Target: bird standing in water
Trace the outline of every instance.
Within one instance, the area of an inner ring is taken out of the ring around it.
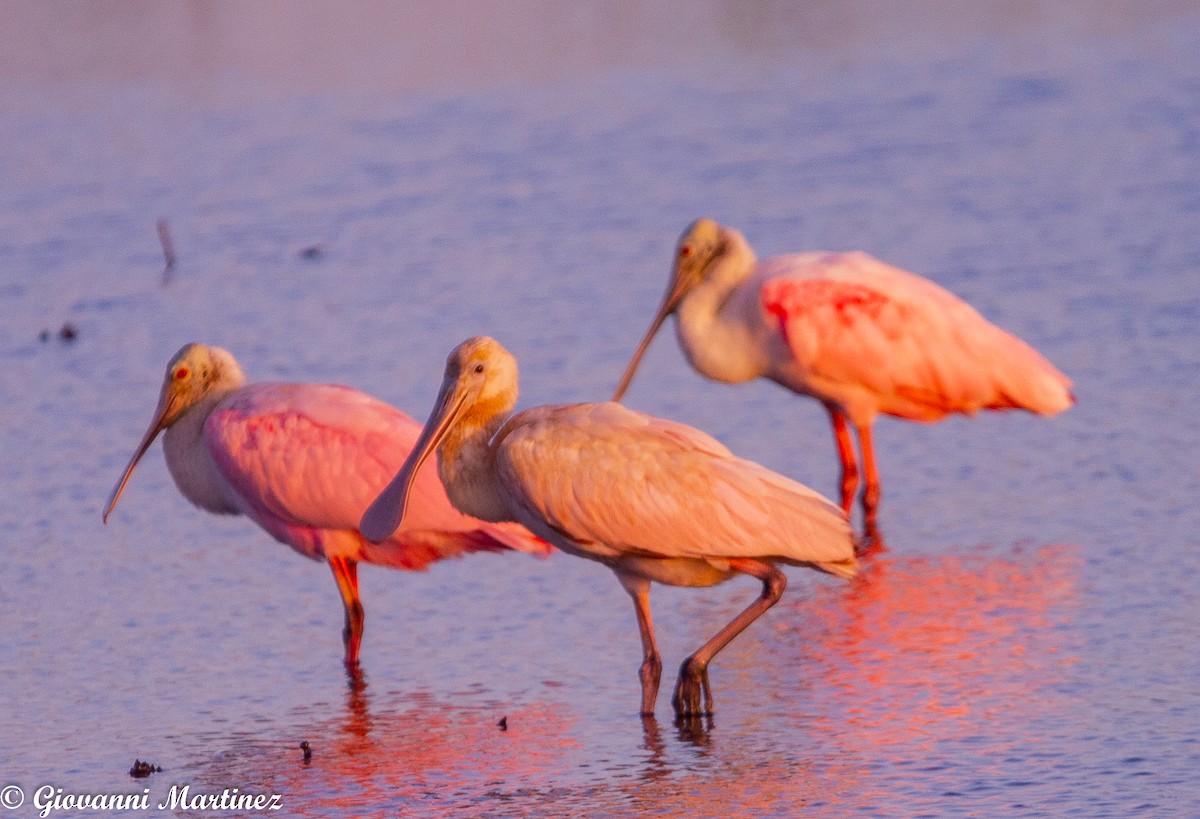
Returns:
[[[713,380],[734,384],[762,377],[822,402],[830,416],[841,465],[841,507],[850,514],[860,480],[849,425],[857,431],[865,480],[862,503],[866,534],[875,537],[880,488],[872,438],[872,423],[879,413],[930,423],[953,413],[975,414],[979,409],[1020,409],[1051,416],[1073,405],[1070,381],[1029,345],[986,320],[966,302],[929,280],[891,266],[864,253],[800,253],[758,260],[740,232],[704,218],[689,225],[678,242],[672,276],[663,300],[614,393],[613,401],[622,399],[649,344],[668,316],[675,313],[678,340],[692,367]]]
[[[356,528],[362,511],[406,459],[421,426],[402,412],[364,393],[343,386],[287,383],[248,384],[235,358],[224,349],[188,343],[170,360],[151,424],[110,496],[103,514],[105,524],[138,463],[160,432],[165,430],[163,448],[167,466],[180,492],[196,506],[216,514],[246,515],[276,539],[308,557],[329,562],[345,608],[344,659],[347,668],[357,667],[365,617],[358,593],[358,562],[412,570],[422,569],[434,561],[475,551],[511,549],[545,555],[551,547],[518,525],[486,523],[461,514],[451,506],[435,473],[429,469],[415,476],[413,513],[404,527],[379,544],[366,541]]]
[[[654,635],[648,597],[650,581],[679,586],[712,586],[743,572],[763,582],[763,594],[682,664],[672,703],[680,718],[713,712],[707,669],[710,661],[732,639],[780,599],[787,581],[775,563],[807,566],[848,579],[857,567],[847,519],[838,507],[806,487],[734,455],[714,439],[696,429],[626,409],[615,403],[539,406],[512,416],[518,389],[517,361],[491,338],[469,338],[451,352],[434,409],[404,466],[361,518],[360,529],[369,540],[382,541],[407,522],[415,479],[427,455],[437,449],[440,476],[456,508],[487,521],[517,521],[567,553],[595,560],[610,567],[634,601],[643,647],[641,712],[653,714],[661,673],[661,660]]]

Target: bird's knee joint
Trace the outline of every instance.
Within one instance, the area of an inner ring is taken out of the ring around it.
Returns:
[[[777,570],[769,573],[763,581],[763,598],[776,599],[781,597],[786,588],[787,583],[785,575]]]
[[[689,657],[681,664],[680,677],[684,679],[696,680],[702,678],[706,672],[706,664],[702,663],[694,657]]]

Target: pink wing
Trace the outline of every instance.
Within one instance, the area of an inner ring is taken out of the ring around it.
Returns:
[[[763,261],[761,300],[768,322],[779,329],[807,383],[805,391],[842,402],[852,417],[879,411],[915,420],[935,420],[951,412],[973,413],[981,409],[1021,408],[1044,414],[1053,414],[1071,406],[1070,381],[1029,345],[987,321],[967,303],[932,282],[879,261],[864,253],[811,253],[779,257]]]
[[[243,503],[246,512],[276,538],[313,557],[321,557],[334,535],[352,535],[361,560],[416,569],[432,560],[467,550],[509,548],[545,554],[549,546],[517,525],[485,523],[461,514],[449,504],[432,460],[421,469],[413,488],[412,512],[401,529],[388,541],[377,546],[366,543],[355,530],[362,513],[404,462],[422,426],[392,406],[345,386],[263,383],[246,386],[221,404],[205,423],[205,439],[216,466]]]
[[[696,429],[629,410],[617,403],[534,408],[517,416],[498,434],[497,465],[500,478],[525,524],[553,541],[555,533],[594,556],[634,553],[660,557],[723,558],[765,556],[802,563],[834,563],[854,558],[849,527],[840,509],[810,489],[751,462],[736,458],[720,443]]]

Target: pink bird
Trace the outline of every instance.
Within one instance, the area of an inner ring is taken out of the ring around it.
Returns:
[[[714,439],[693,428],[628,410],[616,403],[540,406],[510,417],[517,398],[517,362],[497,341],[482,337],[467,340],[451,352],[433,412],[405,464],[364,515],[359,528],[369,540],[383,541],[413,513],[416,476],[428,454],[437,448],[440,474],[452,503],[462,511],[488,521],[517,521],[569,554],[598,561],[612,569],[634,602],[645,656],[640,669],[642,714],[653,714],[662,666],[652,625],[648,594],[651,581],[680,586],[709,587],[744,572],[762,581],[763,594],[683,663],[672,701],[677,715],[688,718],[713,711],[707,665],[726,644],[780,599],[787,581],[774,563],[805,566],[848,578],[857,567],[847,519],[838,507],[806,487],[734,455]]]
[[[713,380],[737,384],[760,376],[822,402],[830,415],[842,468],[841,506],[849,515],[860,478],[847,420],[857,430],[865,479],[862,506],[867,534],[874,538],[880,490],[870,428],[879,413],[922,422],[938,421],[950,413],[974,414],[981,409],[1020,409],[1051,416],[1074,404],[1070,381],[1027,343],[988,322],[968,304],[935,283],[861,253],[811,252],[758,260],[741,233],[704,218],[691,223],[678,242],[672,278],[662,303],[613,395],[614,402],[623,396],[646,349],[668,315],[675,313],[678,340],[693,368]]]
[[[415,476],[413,513],[402,529],[379,544],[366,541],[357,529],[358,516],[409,454],[421,426],[399,410],[368,395],[343,386],[282,383],[246,384],[242,369],[227,350],[189,343],[170,360],[153,420],[108,500],[103,516],[105,523],[137,465],[158,434],[165,430],[163,449],[168,468],[180,492],[193,504],[215,514],[246,515],[270,535],[306,557],[329,562],[345,608],[345,666],[357,667],[364,622],[357,577],[358,562],[420,571],[434,561],[476,551],[509,549],[546,555],[551,547],[518,525],[487,523],[461,514],[451,506],[436,475],[429,469]]]

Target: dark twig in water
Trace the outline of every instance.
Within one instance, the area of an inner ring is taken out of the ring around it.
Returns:
[[[300,742],[299,746],[303,752],[303,761],[307,763],[311,762],[312,754],[312,750],[309,742],[306,740]]]
[[[156,222],[157,231],[164,257],[165,263],[162,278],[162,283],[165,287],[169,282],[176,262],[176,257],[168,224],[165,218],[159,217]]]
[[[498,722],[497,725],[500,727],[501,731],[508,731],[507,716],[503,716]]]

